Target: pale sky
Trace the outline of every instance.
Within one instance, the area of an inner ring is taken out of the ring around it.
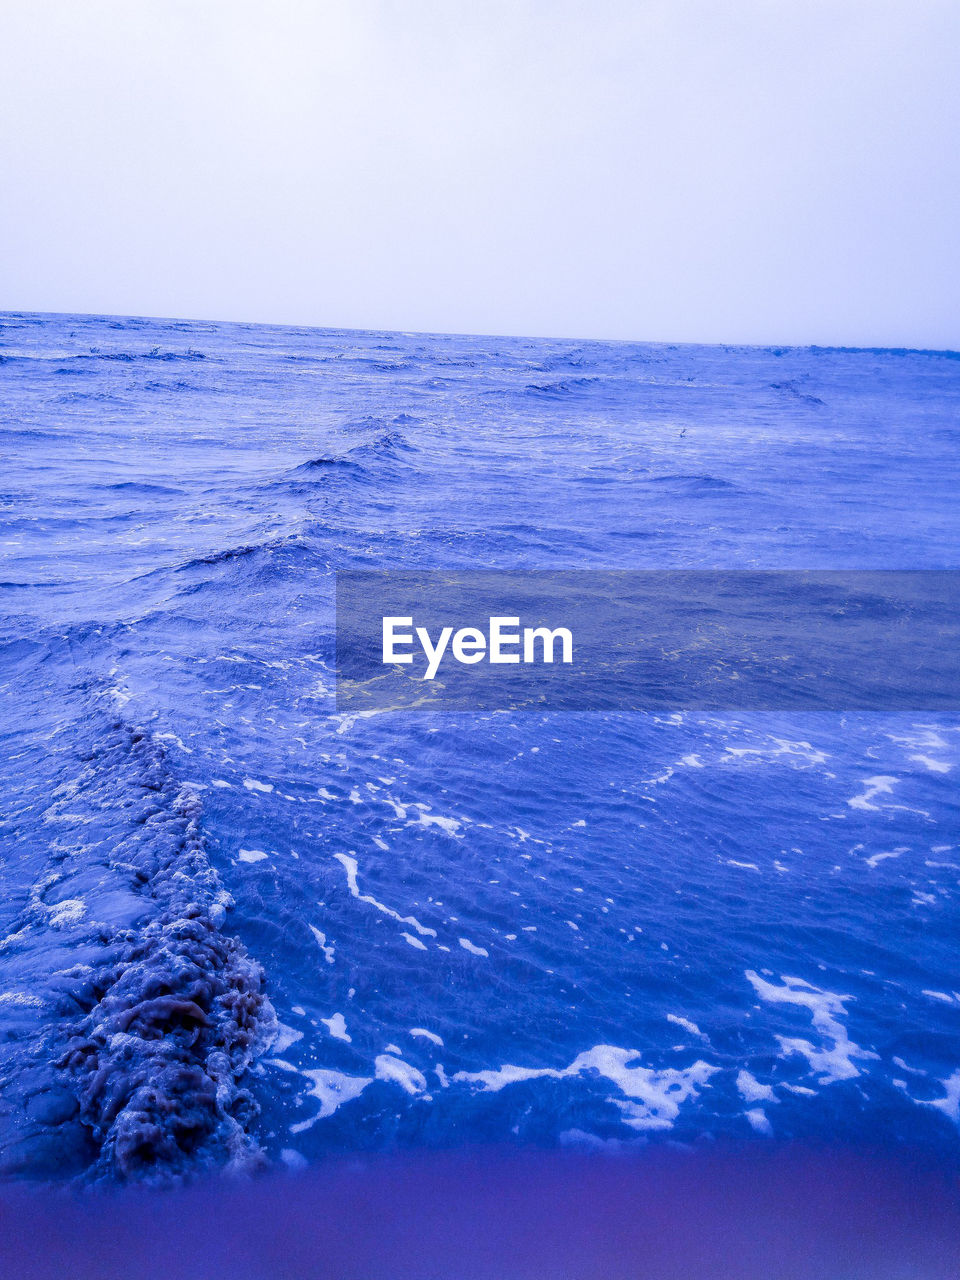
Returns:
[[[127,314],[409,330],[664,340],[960,347],[960,2],[954,0],[278,0],[5,0],[0,11],[0,309]]]

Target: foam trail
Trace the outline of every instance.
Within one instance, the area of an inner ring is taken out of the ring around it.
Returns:
[[[118,929],[99,953],[102,963],[76,966],[66,974],[66,997],[80,1013],[64,1029],[66,1043],[56,1060],[59,1075],[76,1096],[79,1119],[94,1152],[85,1180],[171,1182],[216,1166],[251,1169],[263,1161],[253,1130],[258,1108],[243,1081],[255,1057],[276,1033],[275,1017],[263,990],[263,972],[238,940],[222,931],[230,902],[208,860],[200,826],[201,806],[196,791],[179,784],[168,768],[163,748],[143,731],[117,720],[79,783],[123,807],[127,825],[112,853],[111,870],[125,878],[140,905],[142,923]]]

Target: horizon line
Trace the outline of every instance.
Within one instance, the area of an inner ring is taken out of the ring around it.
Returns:
[[[960,360],[960,348],[939,348],[904,345],[765,341],[761,342],[622,338],[611,338],[466,331],[346,326],[182,316],[165,316],[118,312],[44,311],[0,308],[0,317],[98,319],[144,321],[152,323],[175,323],[289,330],[307,330],[326,333],[380,334],[406,337],[506,339],[523,341],[635,346],[745,348],[761,350],[800,350],[928,355]]]

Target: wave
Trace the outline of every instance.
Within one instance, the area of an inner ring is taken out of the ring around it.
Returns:
[[[402,425],[414,423],[420,420],[402,413],[386,424],[381,418],[366,419],[354,424],[350,424],[351,430],[362,430],[375,433],[368,439],[352,447],[347,453],[350,457],[418,452],[417,448],[399,428]]]
[[[323,456],[310,459],[294,468],[293,475],[308,474],[317,470],[340,467],[355,468],[360,464],[353,461],[347,456],[340,456],[328,457]]]
[[[146,352],[103,351],[98,348],[91,348],[90,357],[82,356],[77,358],[85,359],[93,358],[128,363],[143,359],[167,362],[187,361],[192,362],[202,361],[208,358],[205,353],[192,349],[178,352],[170,350],[166,350],[157,346]]]
[[[321,455],[308,459],[297,466],[289,473],[291,477],[325,480],[328,475],[338,470],[356,473],[376,469],[379,479],[387,478],[382,464],[406,462],[406,456],[420,451],[395,424],[385,428],[381,420],[364,420],[351,426],[353,430],[369,430],[373,428],[377,433],[374,437],[354,445],[341,454]],[[418,421],[408,415],[399,415],[393,422],[406,424]]]
[[[227,562],[255,554],[265,549],[266,544],[247,544],[214,552],[194,558],[178,567],[183,570],[205,565],[213,565]]]
[[[221,550],[216,550],[190,559],[175,568],[175,572],[183,572],[202,567],[218,565],[258,556],[274,557],[286,553],[296,558],[311,554],[311,550],[298,534],[289,534],[257,543],[243,544]],[[166,570],[155,570],[151,573],[166,572]]]

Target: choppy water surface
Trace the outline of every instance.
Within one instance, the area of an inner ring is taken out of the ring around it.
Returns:
[[[100,318],[5,315],[1,325],[3,850],[0,872],[0,1140],[6,1172],[39,1178],[164,1179],[219,1165],[315,1161],[327,1151],[485,1142],[620,1144],[753,1136],[918,1145],[956,1157],[960,1106],[958,929],[960,725],[931,715],[390,714],[338,717],[332,700],[333,574],[337,568],[956,567],[960,361],[938,353],[685,347],[366,333]]]

